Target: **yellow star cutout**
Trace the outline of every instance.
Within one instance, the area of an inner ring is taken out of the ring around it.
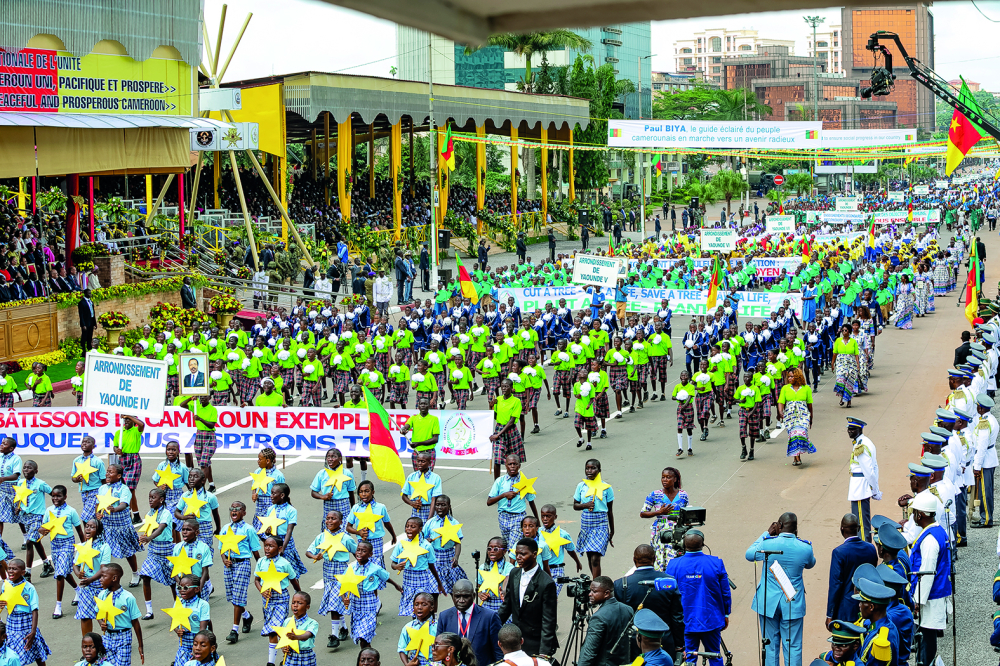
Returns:
[[[275,648],[277,650],[283,650],[284,647],[289,647],[296,653],[300,652],[299,640],[295,639],[291,639],[287,637],[288,631],[297,631],[296,621],[294,617],[288,617],[286,621],[276,632],[280,638]]]
[[[48,513],[49,520],[41,525],[42,528],[48,530],[48,535],[50,539],[53,539],[60,536],[68,536],[65,526],[65,522],[68,516],[57,516],[53,513]]]
[[[17,484],[14,486],[15,496],[14,500],[15,504],[19,503],[26,508],[28,498],[34,491],[26,484],[26,480],[22,478],[22,482]]]
[[[109,592],[104,599],[98,598],[95,599],[97,606],[97,612],[96,619],[105,621],[110,628],[115,628],[115,620],[117,616],[126,612],[122,609],[115,607],[113,597],[113,593]]]
[[[539,532],[546,544],[555,556],[558,557],[563,546],[573,542],[569,539],[562,537],[560,530],[556,529],[555,531],[549,532],[542,530]]]
[[[419,545],[419,536],[415,536],[413,540],[409,540],[404,538],[399,541],[402,548],[398,558],[400,560],[408,560],[412,566],[416,566],[418,557],[429,551]]]
[[[220,542],[220,555],[231,552],[239,554],[239,543],[243,541],[247,536],[244,534],[236,534],[230,527],[228,532],[224,532],[215,536]]]
[[[434,642],[434,638],[430,633],[430,625],[428,620],[423,623],[416,631],[412,627],[408,627],[407,632],[409,640],[406,647],[406,651],[415,650],[419,652],[424,658],[429,658],[430,649]]]
[[[534,483],[538,477],[527,478],[522,472],[518,481],[513,486],[514,489],[519,491],[520,498],[523,499],[529,494],[536,494],[534,487]]]
[[[450,542],[461,543],[460,539],[458,535],[459,530],[463,527],[463,523],[454,522],[450,522],[446,517],[441,527],[435,528],[433,531],[437,533],[441,539],[441,547],[444,548]]]
[[[258,530],[258,534],[265,535],[269,530],[271,535],[277,536],[277,529],[287,521],[285,519],[281,519],[276,516],[276,511],[273,507],[267,516],[257,518],[261,524],[260,530]]]
[[[81,476],[85,483],[89,483],[89,476],[99,470],[92,466],[89,459],[86,459],[75,463],[75,470],[73,476]]]
[[[323,540],[319,545],[317,550],[326,554],[327,559],[332,561],[335,553],[340,552],[349,552],[343,541],[345,534],[341,532],[335,535],[327,531],[324,531]]]
[[[24,598],[22,594],[25,585],[22,581],[21,585],[15,586],[8,581],[4,583],[4,588],[2,593],[0,593],[0,602],[4,603],[7,610],[8,616],[19,604],[28,607],[28,603]]]
[[[371,531],[375,530],[378,524],[384,517],[380,514],[375,514],[370,505],[360,512],[352,512],[358,522],[357,527],[358,530],[367,529]]]
[[[177,627],[181,626],[190,631],[192,630],[190,616],[194,613],[194,608],[188,608],[183,606],[180,598],[177,597],[174,604],[171,608],[160,609],[171,618],[170,631],[174,631]]]
[[[429,501],[429,492],[434,488],[434,484],[428,482],[425,475],[420,475],[417,479],[409,482],[412,491],[410,497],[413,498],[418,497]]]
[[[172,489],[174,481],[182,476],[181,474],[173,472],[172,468],[168,467],[162,470],[157,470],[157,474],[159,478],[155,485],[171,489]]]
[[[268,492],[267,487],[274,479],[268,475],[266,470],[262,470],[259,472],[251,472],[250,475],[252,479],[251,491],[255,490],[261,492],[266,493]]]
[[[603,482],[600,473],[598,473],[593,480],[583,479],[587,489],[582,494],[582,498],[593,496],[595,499],[603,497],[604,490],[611,487],[611,485]]]
[[[263,571],[259,571],[255,574],[261,579],[261,591],[272,590],[278,593],[281,593],[281,582],[290,574],[277,571],[274,562],[271,561],[267,569]]]
[[[100,550],[93,547],[93,540],[91,539],[82,543],[73,545],[76,552],[74,564],[79,565],[86,564],[91,570],[95,569],[93,565],[94,559],[100,554]]]
[[[104,493],[98,494],[97,499],[98,503],[97,510],[97,514],[102,514],[110,508],[117,504],[121,500],[108,490]]]
[[[480,575],[483,580],[481,588],[491,592],[496,596],[500,597],[499,586],[506,577],[503,573],[500,572],[497,563],[494,562],[492,568],[487,570],[480,570]]]
[[[196,490],[190,495],[186,495],[182,496],[181,501],[183,501],[185,506],[185,515],[190,514],[199,517],[202,507],[208,503],[208,500],[203,500],[198,496]]]
[[[325,488],[332,486],[338,491],[341,491],[344,483],[350,480],[350,478],[344,471],[343,464],[334,470],[326,469],[327,478],[323,483],[322,487]]]
[[[335,574],[335,579],[339,582],[341,595],[352,594],[356,597],[360,597],[359,585],[366,577],[354,572],[350,567],[343,574]]]
[[[199,560],[188,555],[186,549],[182,546],[179,554],[165,557],[173,565],[171,577],[175,577],[179,575],[191,574],[193,565],[199,562]]]
[[[140,533],[148,537],[159,527],[159,522],[156,515],[147,514],[144,518],[143,522],[135,529]]]

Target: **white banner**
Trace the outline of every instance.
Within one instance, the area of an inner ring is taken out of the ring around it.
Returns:
[[[937,189],[947,189],[949,185],[948,180],[936,180],[933,186]]]
[[[768,234],[794,233],[795,229],[795,215],[772,215],[767,217],[766,224],[766,229]]]
[[[756,270],[756,277],[773,279],[779,277],[783,268],[788,275],[793,275],[802,261],[800,257],[784,257],[780,258],[756,258],[751,261]],[[737,269],[743,265],[743,259],[737,258],[730,261],[731,266]]]
[[[836,211],[841,212],[858,211],[858,206],[860,201],[858,197],[837,197],[836,202]]]
[[[669,306],[675,315],[708,315],[707,302],[708,292],[696,290],[654,289],[628,287],[629,297],[626,309],[630,312],[655,312],[660,309],[662,300],[669,299]],[[785,300],[789,300],[791,308],[797,313],[801,313],[801,294],[740,291],[736,293],[739,298],[738,313],[740,317],[766,318],[780,307]],[[723,306],[725,295],[721,291],[716,306]]]
[[[609,139],[608,145],[614,147],[677,147],[781,149],[792,148],[821,148],[819,133],[822,127],[820,122],[717,121],[663,120],[623,120],[613,119],[608,122]]]
[[[157,418],[163,413],[168,365],[164,360],[119,356],[90,352],[85,357],[86,362],[83,407],[115,413]],[[208,368],[201,368],[202,382],[207,376]],[[192,381],[200,375],[195,374]]]
[[[840,234],[817,235],[812,239],[814,243],[822,244],[833,243],[848,245],[858,238],[866,234],[863,232],[852,232],[854,233]]]
[[[612,288],[616,285],[619,274],[624,266],[624,258],[604,257],[593,255],[577,253],[574,258],[573,275],[572,279],[573,283],[597,286],[604,288]]]
[[[555,307],[561,307],[560,300],[565,299],[565,307],[574,311],[591,307],[591,295],[586,292],[583,287],[576,285],[567,285],[556,287],[501,288],[498,294],[499,302],[506,303],[509,297],[513,297],[522,312],[533,312],[537,309],[544,310],[546,304],[550,303]],[[613,299],[613,292],[607,294],[609,299]]]
[[[711,252],[721,252],[728,253],[734,251],[738,239],[736,230],[732,229],[706,229],[701,229],[701,247],[702,251]]]
[[[913,185],[913,193],[916,195],[929,195],[929,185]]]
[[[337,447],[345,456],[368,457],[368,410],[321,408],[246,408],[218,407],[217,455],[255,455],[261,448],[270,447],[281,453],[296,455],[316,454],[320,460],[327,450]],[[0,434],[15,438],[20,456],[27,458],[41,455],[78,454],[80,441],[85,434],[96,438],[96,455],[111,453],[114,434],[120,426],[119,417],[106,411],[70,407],[62,408],[12,410],[4,414]],[[464,411],[446,410],[430,412],[440,419],[440,433],[437,448],[438,459],[478,460],[491,458],[490,436],[493,432],[493,412],[486,409],[487,403],[483,397],[482,409]],[[196,431],[193,412],[169,407],[160,417],[145,419],[141,453],[161,460],[167,443],[178,442],[182,452],[192,452]],[[399,435],[399,430],[417,410],[388,410],[391,433],[402,457],[412,453],[407,436]]]
[[[888,192],[888,201],[900,203],[904,202],[905,198],[905,193],[901,191],[899,192]]]
[[[857,211],[851,212],[846,212],[824,211],[822,217],[824,223],[833,224],[841,224],[863,222],[867,214],[861,213]]]
[[[916,143],[916,130],[832,130],[824,129],[821,133],[822,148],[874,147],[879,146],[889,146]]]

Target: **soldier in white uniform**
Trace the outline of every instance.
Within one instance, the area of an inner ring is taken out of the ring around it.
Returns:
[[[964,386],[965,372],[961,370],[953,369],[948,371],[948,381],[951,392],[947,397],[945,403],[946,408],[950,409],[970,407],[974,406],[974,397],[968,389]]]
[[[928,488],[932,470],[917,463],[910,463],[908,467],[910,474],[910,482],[911,494],[902,495],[897,502],[903,508],[907,518],[902,527],[902,532],[908,544],[912,544],[920,535],[921,529],[915,523],[912,516],[912,512],[909,506],[912,499]]]
[[[879,473],[875,446],[871,440],[863,434],[863,429],[867,424],[859,419],[847,417],[847,432],[852,441],[852,451],[850,462],[849,500],[851,504],[851,513],[858,517],[861,528],[860,538],[872,543],[870,499],[880,500],[882,496],[879,486]]]
[[[969,389],[974,396],[978,396],[981,393],[985,394],[986,390],[986,381],[985,376],[981,370],[982,361],[973,354],[982,352],[974,352],[968,357],[966,365],[970,375],[970,380],[968,385]]]
[[[953,527],[957,519],[954,499],[956,492],[955,486],[945,478],[949,464],[941,455],[933,453],[925,453],[921,459],[921,464],[925,467],[931,469],[932,473],[928,489],[938,502],[937,513],[937,521],[944,529],[950,541],[954,539],[954,532]]]
[[[990,397],[995,397],[995,393],[997,389],[997,379],[996,374],[999,367],[1000,369],[1000,350],[997,349],[996,344],[998,339],[994,329],[983,332],[982,343],[986,350],[988,368],[987,383],[987,392]]]
[[[956,524],[955,528],[956,546],[963,547],[968,546],[967,528],[968,491],[975,489],[975,481],[973,471],[974,448],[971,430],[968,426],[974,419],[975,409],[955,409],[956,420],[946,448],[949,457],[956,469],[956,475],[954,481],[958,491],[955,502],[956,510]]]
[[[975,451],[973,463],[973,471],[978,494],[981,499],[981,521],[972,523],[972,527],[993,527],[993,499],[994,471],[998,464],[996,444],[1000,428],[996,419],[990,412],[994,404],[993,399],[983,393],[976,397],[978,415],[971,427],[975,444]]]

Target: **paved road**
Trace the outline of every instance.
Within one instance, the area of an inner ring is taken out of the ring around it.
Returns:
[[[542,402],[542,434],[528,437],[526,473],[537,477],[538,502],[557,505],[560,523],[575,536],[579,524],[570,500],[587,458],[598,457],[603,464],[605,480],[614,486],[617,532],[604,564],[604,574],[618,577],[630,567],[633,547],[649,539],[649,523],[637,517],[646,493],[659,487],[660,468],[677,465],[692,504],[707,507],[706,542],[714,554],[722,557],[738,589],[733,593],[733,616],[724,638],[741,663],[751,663],[757,653],[757,622],[749,606],[759,570],[743,559],[744,550],[785,510],[799,514],[800,536],[814,544],[818,565],[805,576],[808,603],[804,655],[809,659],[826,647],[823,625],[830,551],[839,543],[838,521],[849,508],[846,498],[850,450],[845,428],[845,416],[860,417],[870,424],[866,431],[877,446],[885,498],[872,512],[900,516],[894,499],[908,490],[905,466],[919,455],[920,432],[926,430],[946,391],[945,373],[966,323],[954,296],[937,299],[937,314],[916,320],[912,331],[890,330],[879,337],[870,393],[857,399],[849,412],[838,407],[828,375],[817,394],[813,438],[819,453],[805,457],[805,465],[794,469],[785,455],[785,441],[759,445],[757,461],[740,463],[736,428],[712,429],[708,442],[695,442],[695,457],[675,460],[675,420],[673,404],[648,403],[646,408],[610,424],[608,440],[597,440],[591,453],[576,449],[572,421],[553,418],[554,404]],[[492,477],[485,462],[437,466],[457,519],[464,524],[465,541],[461,564],[471,572],[471,550],[482,550],[490,537],[498,533],[495,510],[484,505]],[[967,620],[976,632],[962,635],[981,645],[989,635],[987,612],[996,534],[991,530],[971,530],[973,547],[963,552],[963,586],[975,600],[978,616]],[[320,503],[309,498],[306,488],[323,461],[317,459],[285,459],[285,470],[300,517],[297,542],[306,545],[319,530]],[[41,606],[41,630],[56,653],[54,661],[65,662],[79,658],[78,624],[69,616],[53,622],[54,582],[49,578],[38,583]],[[143,624],[148,662],[158,664],[169,663],[177,644],[166,615],[158,610],[171,604],[166,588],[154,588],[155,619]],[[237,498],[249,502],[249,476],[256,463],[249,458],[218,458],[214,467],[222,508]],[[398,593],[388,589],[375,642],[387,664],[391,664],[403,618],[396,617]],[[256,618],[254,631],[234,646],[223,645],[221,651],[230,660],[244,657],[260,663],[265,640],[256,635],[261,625],[260,599],[251,591],[249,604]],[[51,484],[67,482],[69,456],[52,456],[41,461],[39,476]],[[377,482],[377,498],[387,505],[398,529],[409,512],[391,487]],[[228,633],[231,613],[222,593],[214,594],[211,605],[220,639]],[[566,636],[571,605],[560,599],[560,638]],[[307,590],[321,581],[320,567],[312,566],[303,583]],[[336,660],[353,659],[357,649],[345,643]],[[987,238],[990,253],[1000,252],[1000,241]],[[961,664],[986,663],[986,652],[977,660],[959,658]],[[1000,271],[988,268],[987,283],[993,284]],[[325,639],[318,639],[318,653],[326,659]],[[216,565],[213,577],[221,590],[221,573]],[[139,497],[151,486],[147,473]],[[69,395],[62,394],[56,404],[69,404]],[[319,625],[324,635],[329,625],[324,618]],[[320,593],[316,590],[313,609],[318,608]],[[670,376],[675,380],[680,367],[675,365]],[[973,552],[982,560],[974,568]],[[971,611],[971,600],[959,612]],[[70,499],[79,508],[79,497]]]

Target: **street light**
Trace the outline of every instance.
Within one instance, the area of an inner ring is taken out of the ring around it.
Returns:
[[[645,202],[643,152],[638,154],[638,166],[640,190],[640,232],[643,239],[645,235]],[[642,105],[641,74],[642,60],[649,59],[657,54],[651,54],[646,56],[637,57],[638,101],[638,111],[639,119],[642,120]],[[652,79],[651,81],[651,106],[652,104]]]
[[[825,18],[818,16],[806,16],[803,21],[812,26],[813,33],[812,48],[814,56],[814,121],[819,121],[818,110],[818,65],[816,39],[816,29],[818,25],[825,22]]]

